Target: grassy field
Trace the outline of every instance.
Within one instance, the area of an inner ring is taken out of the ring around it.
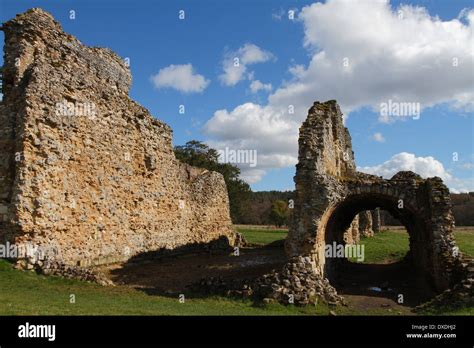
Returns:
[[[248,242],[255,244],[265,245],[275,241],[285,239],[288,233],[287,229],[267,229],[245,228],[238,228],[238,232],[242,233]]]
[[[396,228],[378,233],[373,237],[361,239],[361,244],[365,244],[365,263],[379,263],[385,260],[395,261],[401,259],[405,255],[409,248],[408,235],[405,230]],[[283,229],[263,229],[256,227],[239,227],[237,231],[243,234],[250,243],[261,244],[268,244],[275,241],[285,239],[287,235],[287,230]],[[462,252],[466,255],[474,257],[474,228],[469,229],[464,227],[455,230],[455,237],[457,244]]]
[[[360,244],[365,245],[365,258],[364,263],[382,263],[386,261],[400,260],[405,256],[409,249],[409,245],[408,234],[404,231],[389,231],[391,230],[378,233],[373,237],[365,238],[361,238]]]
[[[0,260],[0,315],[328,315],[330,310],[326,305],[310,306],[301,308],[276,304],[256,305],[249,301],[216,297],[211,297],[202,299],[190,298],[181,303],[175,298],[148,295],[141,291],[123,287],[104,287],[94,284],[73,280],[68,280],[52,276],[48,277],[38,275],[33,272],[14,270],[11,264],[4,260]],[[341,314],[351,314],[347,307],[334,310]],[[75,295],[75,303],[70,303],[71,295]],[[373,314],[385,314],[382,309]]]
[[[124,287],[105,287],[75,280],[68,280],[52,276],[47,277],[31,272],[15,270],[6,260],[0,260],[0,315],[165,315],[329,315],[330,308],[324,305],[310,306],[302,308],[276,304],[256,305],[249,301],[217,297],[201,298],[187,298],[185,303],[180,303],[177,298],[148,295],[141,291]],[[403,256],[408,244],[406,233],[398,232],[384,232],[373,238],[365,239],[367,262],[379,261],[388,256],[395,258]],[[286,234],[285,230],[253,229],[238,228],[239,232],[243,233],[250,242],[264,244],[285,238]],[[474,233],[464,232],[456,236],[461,250],[473,255]],[[391,314],[382,308],[370,312],[364,311],[359,313],[346,307],[338,307],[333,309],[337,314],[344,315]],[[474,314],[471,310],[458,310],[444,313],[447,314]],[[75,303],[71,303],[71,295],[75,295]]]
[[[455,236],[457,244],[462,252],[466,255],[468,255],[472,257],[474,257],[474,231],[468,232],[470,231],[464,231],[463,230],[455,232]]]

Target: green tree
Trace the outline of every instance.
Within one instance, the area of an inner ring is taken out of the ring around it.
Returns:
[[[272,223],[279,227],[280,227],[287,224],[289,213],[288,205],[285,201],[281,200],[277,200],[273,202],[270,215],[270,220],[271,218]]]
[[[218,151],[199,141],[192,140],[181,146],[176,146],[174,150],[176,158],[182,162],[198,167],[218,172],[223,175],[227,188],[228,192],[231,218],[234,223],[241,223],[248,209],[248,203],[251,192],[250,186],[244,181],[240,179],[240,169],[229,163],[220,163]]]

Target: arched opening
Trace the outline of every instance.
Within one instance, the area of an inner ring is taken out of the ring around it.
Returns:
[[[368,193],[349,196],[343,201],[330,209],[324,228],[324,246],[329,249],[329,254],[325,252],[323,271],[325,276],[336,289],[357,289],[362,294],[366,294],[370,284],[375,288],[379,289],[384,277],[394,284],[398,279],[402,284],[410,283],[410,288],[417,289],[417,293],[429,296],[434,294],[433,268],[433,254],[429,247],[431,237],[425,222],[415,207],[407,206],[402,199],[392,196],[379,194]],[[409,250],[405,257],[397,263],[360,263],[350,262],[347,257],[347,251],[351,252],[357,256],[366,251],[357,241],[350,249],[345,249],[346,243],[345,234],[357,214],[369,210],[373,210],[377,208],[386,211],[404,226],[408,235],[408,242]],[[344,248],[346,253],[342,256],[333,252],[335,247]],[[351,287],[355,282],[357,286]]]

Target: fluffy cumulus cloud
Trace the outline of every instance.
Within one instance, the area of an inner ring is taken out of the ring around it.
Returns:
[[[260,181],[265,174],[265,170],[257,169],[253,169],[243,168],[242,172],[241,173],[241,179],[245,181],[250,184],[256,183]]]
[[[213,139],[208,141],[210,146],[219,150],[229,149],[234,150],[252,150],[257,152],[257,165],[255,169],[244,163],[237,163],[242,172],[242,177],[252,183],[258,182],[263,176],[267,169],[286,167],[295,165],[297,161],[295,155],[297,148],[298,127],[296,123],[288,122],[285,116],[268,106],[264,107],[253,103],[247,103],[237,107],[230,112],[224,109],[216,111],[214,115],[204,126],[205,133],[212,135]]]
[[[269,83],[265,84],[258,80],[253,80],[250,85],[250,89],[253,94],[257,93],[262,90],[268,92],[272,90],[272,84]]]
[[[219,77],[220,81],[227,86],[234,86],[239,82],[246,79],[253,79],[253,74],[248,71],[248,66],[253,64],[267,62],[275,57],[269,52],[251,43],[247,43],[235,51],[228,52],[226,53],[222,63],[223,73]]]
[[[474,11],[464,11],[461,18],[469,24],[465,24],[459,19],[443,21],[436,17],[431,17],[424,8],[405,5],[393,10],[388,1],[343,1],[333,0],[324,4],[316,3],[303,8],[299,17],[304,26],[304,45],[313,55],[307,67],[296,69],[294,81],[276,91],[271,99],[272,103],[280,105],[294,104],[308,106],[315,97],[319,99],[337,99],[346,113],[363,106],[371,106],[378,111],[381,104],[390,101],[404,103],[419,103],[422,108],[449,101],[453,106],[472,109],[474,105],[473,83],[474,57],[472,46],[474,22]]]
[[[171,88],[186,93],[198,93],[204,91],[211,82],[203,76],[194,72],[192,64],[176,65],[173,64],[169,66],[159,70],[158,74],[152,76],[151,80],[156,88]]]
[[[363,167],[359,167],[358,170],[363,172],[380,176],[386,178],[390,178],[399,171],[412,171],[418,174],[424,178],[433,177],[440,177],[450,188],[453,193],[474,191],[474,183],[472,179],[461,180],[455,177],[444,168],[443,164],[431,156],[425,157],[418,157],[414,154],[405,152],[401,152],[393,156],[388,160],[379,165]]]
[[[344,113],[366,106],[379,110],[383,102],[397,107],[405,105],[427,107],[446,102],[456,108],[474,109],[474,94],[473,87],[474,54],[472,49],[474,22],[474,10],[464,10],[458,18],[447,21],[431,16],[424,8],[405,5],[393,9],[388,1],[359,1],[329,0],[325,3],[317,3],[304,7],[297,15],[304,28],[303,44],[311,56],[308,65],[297,64],[288,68],[292,78],[285,82],[269,96],[266,105],[247,103],[232,110],[217,110],[203,129],[219,146],[232,145],[251,146],[258,150],[259,158],[265,158],[263,170],[296,164],[297,148],[297,131],[309,108],[315,100],[323,101],[333,99],[338,100]],[[246,77],[248,61],[265,61],[271,58],[255,47],[239,48],[241,58],[245,50],[251,52],[240,62],[247,62],[236,69],[231,65],[232,59],[226,62],[221,80],[230,86]],[[389,121],[390,117],[385,116],[381,121]],[[396,109],[388,108],[389,115]]]

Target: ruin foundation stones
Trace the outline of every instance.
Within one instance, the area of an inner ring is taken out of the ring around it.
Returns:
[[[125,260],[140,253],[158,250],[173,250],[191,245],[208,245],[212,243],[233,245],[235,237],[231,225],[226,184],[220,174],[182,164],[174,158],[171,128],[151,116],[147,110],[128,97],[131,80],[130,70],[121,58],[108,49],[88,47],[64,31],[51,15],[40,9],[32,9],[3,24],[2,29],[5,35],[3,78],[3,100],[0,106],[0,240],[27,248],[34,247],[42,251],[21,259],[21,265],[28,268],[55,265],[54,269],[68,269],[72,266],[83,267]]]

